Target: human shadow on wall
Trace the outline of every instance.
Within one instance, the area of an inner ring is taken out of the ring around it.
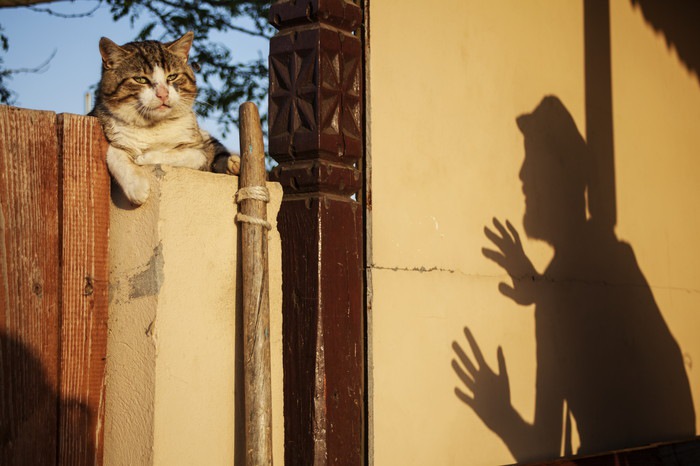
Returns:
[[[553,247],[555,254],[543,274],[538,273],[525,253],[516,228],[507,220],[504,225],[495,218],[493,228],[485,227],[485,235],[493,245],[482,250],[483,254],[503,268],[513,280],[511,284],[501,283],[498,288],[504,296],[523,306],[535,304],[536,353],[537,365],[534,423],[527,423],[511,404],[505,357],[500,346],[497,352],[498,372],[494,372],[486,363],[476,340],[467,327],[464,334],[474,359],[456,342],[452,343],[456,356],[451,365],[463,383],[455,391],[456,396],[473,410],[491,430],[500,436],[518,462],[549,459],[570,454],[589,454],[662,441],[689,438],[695,434],[695,416],[691,394],[681,352],[662,316],[630,245],[617,239],[612,229],[586,216],[587,147],[570,114],[557,97],[547,96],[532,113],[518,117],[516,121],[525,141],[525,157],[520,173],[525,200],[524,231],[531,238],[545,241]],[[580,447],[576,453],[571,450],[572,416],[578,428]]]
[[[95,446],[92,440],[95,434],[90,432],[90,426],[94,425],[91,413],[87,406],[75,400],[60,400],[56,390],[52,388],[45,369],[41,362],[26,345],[19,340],[0,331],[0,462],[3,466],[24,465],[47,465],[56,464],[58,458],[66,459],[70,458],[77,464],[97,464]],[[63,447],[71,449],[70,454],[60,450],[57,428],[68,434],[67,441]],[[59,407],[62,412],[59,420]]]

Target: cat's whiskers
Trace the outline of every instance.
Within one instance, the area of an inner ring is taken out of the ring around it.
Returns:
[[[195,103],[202,106],[208,107],[215,110],[217,108],[213,105],[205,101],[197,100],[193,102]],[[194,110],[195,114],[201,117],[206,117],[209,115],[207,115],[202,111],[198,110],[197,107],[193,107],[193,112]]]
[[[136,108],[138,116],[142,118],[144,121],[148,122],[152,121],[152,110],[151,108],[144,105],[140,105]]]
[[[177,102],[185,104],[191,107],[195,100],[196,93],[179,92],[180,99]]]
[[[197,100],[193,101],[199,105],[205,106],[213,108],[215,108],[215,106],[205,101],[199,100]]]
[[[141,104],[137,106],[137,111],[140,116],[144,117],[144,118],[148,116],[149,112],[149,108],[146,106],[142,104]]]

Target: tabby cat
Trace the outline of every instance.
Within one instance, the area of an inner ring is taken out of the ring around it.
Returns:
[[[214,138],[198,126],[193,108],[197,91],[193,69],[187,62],[193,39],[193,32],[189,32],[173,42],[165,43],[150,41],[133,42],[120,46],[104,36],[98,43],[103,62],[102,75],[92,115],[100,120],[109,144],[106,157],[109,170],[131,203],[140,206],[149,196],[149,180],[140,165],[160,164],[233,174],[238,174],[240,163],[239,156],[230,153]]]

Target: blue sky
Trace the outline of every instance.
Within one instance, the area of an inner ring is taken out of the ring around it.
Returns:
[[[9,51],[3,56],[4,66],[10,69],[35,68],[49,58],[55,49],[56,53],[45,72],[15,74],[8,84],[11,90],[16,93],[16,106],[33,109],[80,114],[85,113],[85,94],[99,81],[101,60],[98,49],[99,38],[106,36],[120,44],[131,41],[140,30],[138,22],[132,29],[128,18],[116,23],[111,19],[107,6],[101,6],[92,16],[80,18],[60,18],[23,8],[0,8],[0,23],[10,43]],[[213,39],[226,45],[232,50],[236,59],[243,61],[267,55],[268,45],[266,40],[235,32],[213,35]],[[97,2],[92,0],[69,2],[64,1],[41,5],[65,14],[84,13],[94,8]],[[233,130],[223,141],[229,149],[238,151],[238,132]],[[204,121],[200,121],[201,125],[217,137],[221,132],[214,121]]]

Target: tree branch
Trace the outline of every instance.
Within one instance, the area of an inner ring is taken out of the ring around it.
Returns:
[[[256,37],[264,38],[269,40],[271,37],[261,32],[252,30],[235,25],[231,22],[223,19],[225,15],[218,16],[222,20],[222,24],[226,26],[229,29]],[[166,0],[157,0],[163,4],[169,6],[175,9],[183,9],[184,7],[182,2]],[[227,6],[225,2],[218,2],[211,0],[202,3],[209,4],[216,7],[223,7]]]
[[[55,49],[51,54],[44,62],[37,66],[33,68],[21,68],[6,70],[4,70],[8,76],[13,74],[26,73],[42,73],[47,70],[50,63],[53,59],[57,53],[57,49]]]
[[[52,3],[58,0],[0,0],[0,8],[19,7],[27,6],[44,3]]]
[[[32,6],[28,6],[29,9],[36,12],[46,13],[50,15],[62,18],[75,18],[90,17],[102,6],[103,0],[98,0],[97,5],[89,11],[83,13],[71,14],[66,14],[57,12],[49,8],[44,8]]]

